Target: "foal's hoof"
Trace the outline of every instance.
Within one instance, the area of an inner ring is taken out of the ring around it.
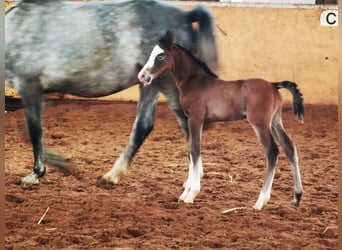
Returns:
[[[261,193],[259,196],[258,200],[257,201],[253,207],[253,209],[258,210],[260,211],[268,202],[270,200],[270,196],[265,196]]]
[[[253,207],[253,209],[261,211],[259,210],[262,210],[263,206],[262,206],[255,204]]]
[[[292,202],[292,203],[294,206],[299,207],[302,195],[302,193],[296,193],[293,201]]]
[[[192,203],[194,202],[195,198],[200,191],[198,190],[192,190],[188,188],[186,188],[179,198],[179,200],[184,202],[185,203]]]
[[[191,203],[195,202],[194,201],[194,200],[187,197],[184,197],[180,196],[178,200],[178,202]]]
[[[293,200],[292,203],[292,205],[296,206],[294,207],[299,207],[299,202],[295,200]]]
[[[23,178],[22,179],[21,185],[22,183],[22,185],[31,184],[39,184],[39,179],[37,174],[33,172],[27,176]]]

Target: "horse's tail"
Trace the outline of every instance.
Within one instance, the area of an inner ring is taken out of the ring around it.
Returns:
[[[15,6],[8,7],[10,8],[5,11],[5,16],[14,9],[18,7],[18,5],[13,5]]]
[[[302,93],[298,90],[297,85],[298,84],[288,81],[285,81],[281,82],[273,83],[274,85],[277,89],[284,88],[285,88],[290,91],[293,97],[293,107],[294,113],[297,119],[301,122],[305,121],[304,120],[304,109]]]
[[[188,12],[187,13],[189,23],[198,22],[199,28],[197,33],[196,46],[198,50],[197,54],[203,61],[207,63],[211,70],[216,71],[218,67],[217,53],[215,41],[214,30],[214,22],[212,16],[203,6],[199,6],[194,9]]]

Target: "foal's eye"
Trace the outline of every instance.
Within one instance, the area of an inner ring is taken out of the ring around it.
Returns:
[[[165,57],[165,55],[163,54],[159,54],[156,58],[156,60],[161,61],[163,61]]]

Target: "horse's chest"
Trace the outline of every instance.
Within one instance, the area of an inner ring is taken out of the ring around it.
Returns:
[[[205,109],[205,104],[203,98],[197,95],[185,94],[180,94],[180,96],[179,100],[183,110],[186,116],[190,116],[192,114],[199,114],[204,113]]]

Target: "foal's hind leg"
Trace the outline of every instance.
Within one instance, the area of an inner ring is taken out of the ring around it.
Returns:
[[[274,140],[269,127],[266,124],[259,126],[252,124],[253,127],[260,141],[263,146],[264,150],[267,160],[267,166],[266,173],[263,185],[259,195],[258,199],[253,208],[260,211],[263,207],[269,200],[271,196],[271,190],[275,172],[275,168],[279,152],[278,148]]]
[[[294,198],[293,203],[295,206],[299,206],[303,190],[300,173],[300,168],[299,168],[297,152],[296,147],[287,134],[283,127],[282,122],[280,116],[276,115],[273,120],[272,123],[273,134],[276,136],[279,141],[280,145],[284,148],[285,153],[290,162],[293,176],[294,184]]]
[[[22,103],[24,107],[24,110],[28,127],[30,137],[33,148],[34,160],[34,167],[32,172],[27,176],[22,179],[22,184],[39,184],[39,178],[44,176],[46,170],[44,160],[44,153],[42,141],[42,136],[43,134],[41,120],[41,97],[37,95],[29,95],[29,96],[22,92],[21,97]]]

